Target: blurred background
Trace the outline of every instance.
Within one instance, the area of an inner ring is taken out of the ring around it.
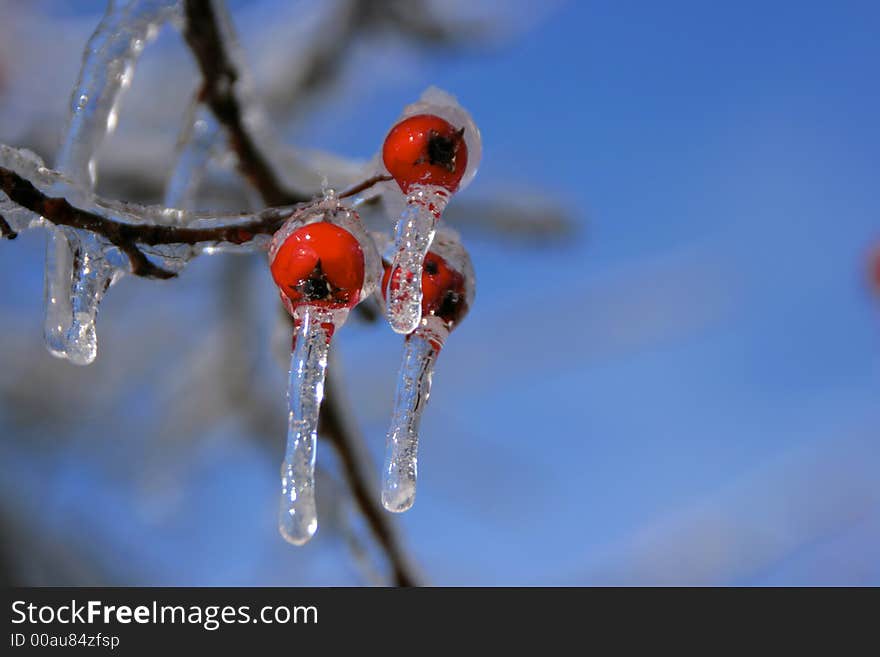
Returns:
[[[454,93],[483,130],[481,173],[449,210],[472,255],[478,278],[476,303],[441,355],[421,432],[419,498],[410,513],[390,519],[422,580],[437,585],[880,585],[880,294],[870,286],[869,256],[880,240],[880,7],[874,2],[793,3],[441,1],[373,3],[372,19],[346,24],[347,1],[230,1],[253,94],[278,136],[278,154],[322,163],[320,149],[355,163],[372,158],[401,109],[432,84]],[[388,583],[389,567],[350,495],[333,449],[319,444],[319,533],[302,549],[285,544],[276,530],[278,471],[284,441],[286,362],[274,356],[279,306],[263,255],[198,257],[175,282],[126,278],[109,291],[100,312],[98,361],[85,369],[51,357],[41,339],[45,231],[34,230],[0,246],[0,524],[3,580],[25,585],[355,585]],[[0,1],[0,141],[54,159],[84,45],[104,11],[103,1]],[[177,29],[168,25],[146,49],[99,161],[99,193],[110,198],[160,203],[181,121],[201,77]],[[402,343],[384,324],[352,321],[338,334],[332,368],[345,383],[346,402],[378,476]],[[217,157],[200,191],[199,208],[248,207],[250,196],[224,157]]]

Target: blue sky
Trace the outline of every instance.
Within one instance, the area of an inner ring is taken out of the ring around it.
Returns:
[[[538,581],[560,561],[590,560],[601,545],[625,543],[646,524],[664,523],[767,467],[779,469],[763,500],[745,491],[717,511],[742,506],[744,535],[787,490],[786,475],[805,469],[813,449],[880,465],[877,392],[880,381],[880,308],[865,286],[865,255],[880,233],[878,200],[880,91],[878,85],[880,11],[871,3],[841,3],[831,7],[797,3],[567,3],[521,40],[493,56],[430,63],[426,79],[454,91],[482,125],[485,148],[480,176],[469,192],[531,184],[553,194],[585,223],[582,240],[559,251],[508,251],[484,242],[473,245],[479,280],[477,308],[458,336],[465,354],[456,360],[453,345],[444,354],[463,372],[440,371],[425,431],[448,432],[449,413],[468,441],[487,443],[502,456],[489,493],[474,482],[469,495],[494,513],[496,522],[476,523],[448,540],[432,528],[446,516],[460,522],[468,492],[440,492],[442,503],[421,498],[422,508],[409,519],[418,535],[429,534],[437,555],[453,552],[448,568],[466,562],[475,545],[492,544],[488,581]],[[784,577],[745,568],[733,581],[826,581],[845,574],[812,563],[807,548],[780,555],[770,570],[801,559]],[[860,540],[844,542],[842,561],[877,552],[878,483],[870,476],[868,514]],[[471,464],[455,475],[430,473],[431,438],[424,440],[426,486],[440,489],[447,480],[480,482],[492,464]],[[484,361],[504,374],[484,380],[466,371],[480,348],[492,352]],[[414,84],[375,103],[379,117],[418,91]],[[444,376],[465,388],[454,393],[444,387]],[[358,145],[357,135],[344,130],[339,140]],[[857,531],[843,521],[828,534]],[[599,564],[582,581],[601,580]],[[814,503],[805,495],[792,498],[807,507]],[[520,304],[522,313],[497,319]],[[543,488],[535,497],[522,488]],[[460,467],[450,456],[443,466]]]

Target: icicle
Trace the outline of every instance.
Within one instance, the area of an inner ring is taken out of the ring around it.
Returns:
[[[417,472],[417,454],[420,420],[429,396],[434,365],[441,345],[417,330],[407,337],[394,403],[391,425],[387,438],[386,460],[383,472],[382,493],[382,504],[388,510],[394,512],[406,512],[413,504],[415,499]]]
[[[289,400],[288,428],[286,454],[281,469],[282,494],[279,515],[279,529],[283,537],[293,544],[302,545],[313,536],[317,528],[317,519],[314,486],[315,459],[318,418],[322,399],[329,346],[335,324],[332,314],[305,304],[297,309],[294,316],[297,327],[291,359],[288,394]]]
[[[324,200],[303,209],[291,216],[273,238],[269,253],[270,269],[282,299],[296,326],[288,389],[289,415],[286,456],[281,469],[281,503],[279,513],[279,531],[285,539],[298,546],[307,542],[317,530],[314,477],[317,425],[323,393],[329,345],[335,330],[343,324],[351,309],[375,290],[379,267],[377,254],[356,213],[340,205],[334,194],[328,191]]]
[[[458,240],[458,236],[447,228],[440,231],[420,270],[423,293],[420,309],[421,318],[415,331],[406,337],[404,353],[394,400],[394,408],[386,443],[386,455],[383,471],[382,502],[387,511],[402,512],[410,509],[415,501],[417,473],[417,455],[420,421],[430,394],[434,365],[449,333],[465,316],[474,299],[474,275],[470,259]],[[396,277],[400,275],[391,265],[386,265],[385,289],[390,291],[398,287]]]
[[[103,255],[101,251],[87,247],[75,249],[73,269],[75,273],[71,298],[71,322],[67,333],[66,356],[72,363],[79,365],[89,365],[97,355],[97,339],[95,333],[95,323],[98,307],[106,291],[114,281],[118,271]]]
[[[96,155],[104,139],[116,126],[119,99],[131,82],[135,64],[146,42],[156,34],[158,27],[179,10],[179,0],[131,0],[122,7],[110,2],[107,11],[87,44],[78,82],[72,94],[70,123],[57,159],[57,169],[76,185],[92,190],[96,181]],[[67,358],[77,364],[88,364],[94,360],[97,350],[95,323],[98,305],[105,291],[121,274],[126,260],[117,256],[109,263],[106,257],[111,248],[105,240],[87,232],[64,228],[53,228],[47,244],[47,261],[45,283],[46,313],[44,328],[47,345],[54,356]],[[63,195],[66,187],[58,187],[52,195]]]
[[[401,119],[386,136],[382,151],[383,164],[406,196],[406,206],[396,223],[394,252],[390,261],[396,284],[395,289],[385,288],[386,312],[389,323],[396,332],[406,334],[415,330],[421,318],[421,265],[431,244],[437,224],[450,196],[468,184],[475,174],[481,152],[479,132],[469,115],[446,93],[432,88],[425,92],[420,101],[406,108]]]
[[[433,239],[436,224],[446,203],[446,197],[441,189],[435,188],[415,190],[408,198],[406,207],[396,225],[395,232],[395,251],[392,261],[392,271],[398,272],[399,285],[392,289],[386,290],[387,317],[394,331],[404,334],[412,332],[418,324],[421,317],[422,294],[420,285],[422,264]]]

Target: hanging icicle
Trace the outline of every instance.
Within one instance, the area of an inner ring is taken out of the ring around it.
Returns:
[[[416,491],[418,442],[420,421],[429,397],[435,362],[449,334],[463,319],[473,302],[475,291],[475,278],[470,258],[454,232],[445,228],[439,230],[424,260],[421,270],[422,299],[421,304],[421,318],[415,331],[406,336],[403,359],[398,379],[390,428],[388,432],[382,486],[382,504],[388,511],[405,512],[414,504]],[[382,289],[392,291],[400,285],[399,273],[386,261]]]
[[[288,389],[289,417],[286,453],[281,470],[281,500],[279,514],[279,529],[285,539],[298,546],[307,542],[317,530],[314,475],[318,418],[323,394],[329,346],[334,333],[346,320],[350,310],[375,290],[379,272],[379,257],[357,214],[341,205],[331,191],[324,200],[294,214],[274,236],[269,253],[271,272],[284,304],[294,321],[295,328]]]
[[[179,0],[132,0],[124,4],[110,3],[105,15],[87,44],[79,77],[72,94],[70,119],[64,142],[57,156],[56,168],[75,185],[90,190],[94,189],[97,173],[96,155],[105,138],[116,127],[119,102],[123,93],[130,85],[136,63],[146,43],[155,36],[159,27],[179,11]],[[86,231],[57,227],[51,229],[47,246],[45,288],[46,313],[44,331],[48,349],[55,355],[81,365],[92,363],[97,353],[95,323],[98,307],[105,292],[128,268],[128,259],[105,240]],[[59,185],[51,195],[63,196],[69,189]]]

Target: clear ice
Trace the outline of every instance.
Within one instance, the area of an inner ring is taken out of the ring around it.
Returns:
[[[446,191],[438,188],[419,188],[408,196],[406,205],[396,225],[390,278],[385,293],[387,318],[394,332],[405,334],[411,333],[418,326],[421,316],[422,292],[421,288],[422,266],[433,239],[436,225],[448,198]]]
[[[198,188],[204,176],[221,133],[220,126],[211,112],[203,103],[195,100],[189,108],[176,148],[175,166],[165,188],[164,205],[171,208],[192,209],[195,203]]]
[[[315,498],[314,479],[318,418],[323,395],[329,346],[333,328],[341,319],[330,311],[303,304],[295,310],[294,319],[297,326],[291,358],[288,395],[289,414],[285,458],[281,467],[281,497],[279,513],[279,531],[286,540],[295,545],[302,545],[311,539],[317,529],[317,515]]]
[[[160,25],[174,16],[179,9],[179,0],[132,0],[123,4],[109,3],[106,13],[87,44],[78,81],[72,94],[70,120],[65,139],[57,157],[56,168],[75,185],[92,190],[96,181],[96,154],[104,139],[115,128],[120,97],[131,82],[135,65],[147,41],[154,36]],[[83,365],[93,362],[97,352],[95,321],[99,304],[105,292],[125,270],[127,261],[102,238],[86,231],[57,227],[51,229],[47,244],[45,287],[46,314],[44,332],[48,348],[55,355]],[[65,194],[66,185],[54,188],[53,196]]]
[[[381,498],[383,506],[389,511],[397,513],[406,511],[413,506],[416,493],[417,467],[417,455],[420,421],[429,397],[433,371],[440,345],[431,335],[418,330],[407,338],[395,396],[393,413],[386,443],[386,454],[383,474]]]

